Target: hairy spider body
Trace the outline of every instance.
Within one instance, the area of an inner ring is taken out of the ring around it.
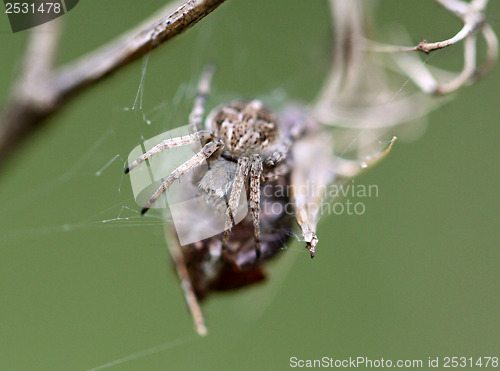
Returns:
[[[194,133],[182,137],[167,139],[152,148],[130,164],[126,173],[162,150],[199,142],[203,148],[169,174],[144,207],[142,213],[146,212],[166,189],[176,180],[190,173],[194,187],[182,191],[196,196],[201,194],[202,205],[191,205],[185,212],[188,220],[202,209],[209,209],[211,214],[223,213],[224,232],[181,246],[173,228],[169,228],[169,247],[190,309],[199,333],[206,332],[198,301],[212,291],[233,289],[253,284],[266,278],[261,264],[284,248],[293,231],[294,219],[300,225],[306,246],[313,258],[318,241],[316,234],[318,207],[322,198],[321,192],[332,179],[332,172],[324,170],[332,168],[331,146],[320,127],[303,108],[289,107],[278,116],[273,113],[258,100],[237,100],[217,107],[208,115],[202,128],[204,103],[209,90],[213,69],[208,67],[202,75],[190,120]],[[236,226],[234,217],[237,212],[241,195],[246,195],[250,212]],[[203,223],[192,223],[189,232],[197,236],[197,228],[204,229]],[[204,170],[199,166],[204,163],[208,165]],[[266,187],[266,192],[260,192]]]
[[[228,242],[242,192],[246,192],[248,184],[249,204],[253,222],[255,254],[258,259],[261,253],[260,190],[265,163],[268,173],[285,159],[290,147],[291,133],[281,132],[275,115],[258,100],[236,100],[215,108],[208,116],[205,122],[205,130],[201,129],[204,104],[213,73],[213,67],[208,67],[203,74],[198,87],[198,92],[193,111],[190,116],[191,125],[195,132],[187,136],[165,140],[149,150],[128,166],[125,174],[155,154],[166,149],[198,142],[203,145],[202,149],[170,174],[152,196],[142,210],[143,215],[173,182],[204,163],[208,163],[209,168],[201,178],[197,186],[206,193],[206,199],[217,205],[216,210],[225,209],[225,230],[222,242],[224,247]],[[226,209],[222,204],[226,203]]]
[[[249,156],[258,153],[264,156],[276,145],[278,138],[278,126],[276,116],[258,100],[250,101],[234,101],[214,109],[207,119],[206,124],[207,128],[212,131],[223,141],[225,150],[231,155],[236,157]]]

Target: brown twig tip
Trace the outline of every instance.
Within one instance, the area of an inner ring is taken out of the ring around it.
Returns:
[[[309,251],[310,253],[311,259],[314,258],[315,254],[315,248],[317,245],[319,241],[315,234],[314,234],[311,240],[312,241],[307,242],[306,247]]]
[[[48,116],[57,112],[64,105],[75,97],[77,93],[89,88],[126,65],[147,54],[152,50],[188,29],[213,11],[227,0],[189,0],[170,2],[156,14],[138,26],[97,49],[65,65],[55,68],[52,62],[55,54],[59,32],[57,19],[46,23],[32,32],[22,65],[26,66],[12,89],[10,96],[0,116],[0,165],[5,162],[9,153],[37,128],[42,126]]]
[[[416,50],[424,52],[424,53],[428,54],[433,50],[428,48],[428,41],[426,40],[422,40],[415,48]]]
[[[141,215],[144,215],[149,209],[149,207],[144,207],[141,211]]]
[[[128,167],[124,169],[124,172],[125,174],[129,173],[130,169],[130,167]]]

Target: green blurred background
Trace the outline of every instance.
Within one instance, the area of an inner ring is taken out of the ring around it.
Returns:
[[[302,359],[364,357],[375,359],[426,359],[439,356],[500,356],[500,275],[498,170],[499,104],[500,69],[496,69],[485,80],[460,92],[453,101],[430,115],[429,127],[421,138],[411,143],[399,142],[382,163],[357,179],[358,184],[378,184],[380,197],[363,199],[367,212],[362,216],[330,216],[320,220],[318,256],[312,261],[301,243],[294,242],[272,268],[270,280],[260,287],[226,295],[214,295],[203,305],[210,334],[205,339],[196,336],[175,275],[169,263],[161,222],[157,217],[138,217],[128,178],[121,173],[129,151],[142,140],[186,123],[197,79],[207,60],[218,64],[210,107],[237,96],[261,97],[271,102],[312,101],[328,69],[330,35],[326,1],[282,0],[231,0],[191,30],[151,53],[144,77],[143,112],[152,123],[146,124],[141,112],[130,112],[141,80],[141,60],[129,66],[80,95],[16,152],[0,175],[0,370],[86,370],[120,359],[112,370],[220,370],[287,369],[292,356]],[[67,62],[107,41],[156,11],[165,1],[83,1],[64,17],[65,28],[60,47],[59,62]],[[415,41],[447,38],[461,25],[430,1],[382,0],[375,14],[378,24],[403,23]],[[0,17],[1,73],[0,102],[4,102],[24,46],[26,32],[11,34],[6,15]],[[439,66],[461,67],[461,47],[441,51],[431,61]],[[492,0],[488,12],[493,27],[500,32],[500,3]],[[125,358],[147,349],[141,358]]]

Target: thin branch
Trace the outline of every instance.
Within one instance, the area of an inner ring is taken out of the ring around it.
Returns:
[[[226,0],[189,0],[168,16],[156,22],[125,41],[120,38],[116,41],[109,44],[90,55],[88,55],[73,63],[60,69],[55,79],[56,88],[64,94],[69,94],[85,85],[100,79],[108,74],[146,54],[168,40],[184,31],[196,23],[218,7]]]
[[[57,112],[61,106],[77,93],[151,51],[195,24],[222,4],[226,0],[189,0],[184,3],[178,1],[163,8],[154,16],[156,21],[150,20],[94,51],[65,66],[52,71],[52,61],[57,43],[59,23],[55,20],[38,27],[31,34],[31,41],[25,55],[22,72],[12,91],[0,117],[0,165],[4,164],[8,154],[35,129],[41,126],[48,116]]]
[[[463,26],[459,32],[449,39],[432,43],[425,40],[412,47],[385,45],[366,41],[369,50],[377,52],[396,52],[419,51],[427,53],[453,45],[464,40],[464,65],[462,71],[456,74],[450,81],[439,83],[425,66],[421,66],[420,60],[409,56],[397,55],[394,58],[401,70],[406,72],[421,90],[427,93],[443,95],[453,92],[465,85],[477,80],[491,69],[498,55],[498,42],[496,36],[491,28],[486,22],[484,12],[489,0],[474,0],[469,3],[459,0],[434,0],[462,20]],[[479,30],[485,39],[487,46],[486,59],[480,67],[476,66],[477,35]],[[417,74],[411,72],[417,70],[421,71]]]
[[[408,47],[404,46],[388,45],[374,42],[370,42],[370,51],[381,52],[395,52],[418,51],[427,53],[453,45],[463,40],[469,36],[477,32],[483,25],[485,21],[485,17],[483,13],[489,0],[477,0],[473,1],[469,4],[458,0],[435,0],[447,10],[451,12],[461,19],[464,25],[460,31],[452,37],[443,41],[433,42],[429,42],[426,40],[421,41],[418,45]]]
[[[465,40],[464,53],[464,66],[461,72],[452,80],[447,83],[441,85],[436,88],[435,92],[438,94],[447,94],[454,91],[458,90],[462,86],[466,84],[474,75],[476,70],[476,35],[472,35]]]
[[[458,16],[465,14],[469,5],[469,4],[461,0],[435,0],[437,3],[447,10],[451,12],[455,12]]]
[[[498,38],[493,30],[490,25],[484,24],[482,28],[482,34],[486,42],[487,48],[487,53],[485,59],[483,63],[475,72],[475,78],[476,80],[480,79],[484,76],[491,71],[498,57]]]
[[[206,327],[204,317],[198,300],[195,293],[183,253],[177,237],[173,231],[173,229],[166,225],[164,225],[165,235],[171,256],[175,264],[178,275],[181,282],[181,285],[187,305],[191,314],[196,332],[201,336],[207,335],[208,331]]]
[[[20,76],[12,89],[4,109],[0,117],[0,162],[6,159],[6,155],[17,143],[20,139],[30,134],[37,122],[56,109],[57,96],[50,84],[52,65],[59,36],[60,20],[56,19],[38,27],[36,32],[31,32],[28,38],[24,59],[21,64]]]

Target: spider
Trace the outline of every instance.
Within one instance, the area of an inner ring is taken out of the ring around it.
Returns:
[[[207,65],[199,81],[194,106],[189,117],[192,134],[165,140],[150,149],[134,161],[124,170],[126,174],[160,151],[199,142],[203,147],[189,159],[171,172],[150,198],[142,210],[145,214],[173,182],[190,173],[196,186],[195,190],[184,189],[186,193],[195,192],[204,194],[205,205],[212,213],[225,212],[224,233],[181,246],[171,227],[166,229],[169,247],[197,332],[203,336],[207,332],[199,303],[209,292],[236,289],[262,281],[267,275],[260,265],[281,251],[293,233],[293,218],[300,227],[303,238],[312,259],[319,240],[316,235],[319,210],[327,185],[340,179],[350,177],[369,165],[376,162],[390,150],[394,139],[386,150],[362,162],[345,160],[332,154],[331,139],[322,126],[302,107],[289,106],[277,116],[257,100],[237,100],[218,106],[208,115],[202,128],[205,103],[215,68]],[[240,197],[248,188],[250,213],[242,221],[235,225],[234,216],[239,205]],[[186,211],[189,216],[200,211],[192,206]],[[196,173],[203,163],[208,163],[208,168]],[[279,206],[274,212],[272,207],[261,209],[261,205]],[[292,205],[293,213],[286,212],[286,205]],[[272,192],[261,192],[264,186],[269,186]],[[195,230],[199,226],[192,224],[191,228]]]
[[[168,188],[172,183],[206,162],[209,164],[209,168],[199,181],[198,186],[201,191],[206,193],[207,198],[217,198],[226,203],[225,230],[221,246],[227,246],[241,194],[248,183],[249,193],[248,200],[252,218],[255,256],[258,260],[261,254],[261,186],[263,182],[275,178],[288,171],[286,161],[293,143],[306,132],[305,122],[301,120],[281,126],[276,115],[259,100],[236,100],[216,107],[206,118],[204,128],[202,126],[205,102],[210,89],[210,85],[214,72],[214,67],[210,65],[205,68],[199,81],[193,109],[189,117],[190,124],[195,133],[181,137],[166,139],[146,152],[134,161],[125,170],[126,174],[146,160],[161,151],[198,142],[202,143],[202,149],[171,173],[154,193],[142,210],[142,214],[146,213],[149,209]],[[307,242],[307,246],[313,258],[318,240],[314,232]]]

